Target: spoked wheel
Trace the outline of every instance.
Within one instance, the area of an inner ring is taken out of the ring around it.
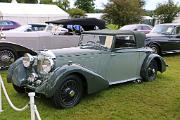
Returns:
[[[4,69],[8,67],[9,67],[9,65],[13,63],[15,61],[16,57],[14,53],[10,50],[5,49],[1,50],[0,48],[0,69]]]
[[[152,81],[156,79],[157,75],[157,68],[158,70],[157,62],[154,60],[153,59],[147,68],[146,72],[145,81]]]
[[[160,54],[161,54],[161,52],[158,46],[154,44],[150,45],[150,47],[153,51],[153,53]]]
[[[74,106],[79,103],[81,98],[82,98],[83,91],[82,82],[80,78],[74,75],[69,75],[71,76],[66,77],[63,82],[60,86],[56,91],[53,97],[53,100],[55,107],[60,108],[70,108]]]

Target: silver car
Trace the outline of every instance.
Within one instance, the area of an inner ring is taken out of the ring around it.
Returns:
[[[31,25],[27,25],[27,26],[22,27],[15,30],[9,31],[1,32],[0,37],[0,69],[8,67],[11,63],[12,63],[18,58],[24,55],[24,53],[30,52],[30,53],[35,55],[36,53],[35,51],[46,49],[55,49],[60,48],[73,47],[78,45],[79,37],[78,35],[61,35],[64,31],[66,32],[65,28],[63,29],[58,29],[60,28],[56,26],[54,27],[51,25],[44,29],[41,30],[37,28],[39,27],[32,27],[37,30],[32,30],[32,29],[28,27]],[[41,28],[43,27],[42,25]],[[22,29],[25,28],[27,29]]]

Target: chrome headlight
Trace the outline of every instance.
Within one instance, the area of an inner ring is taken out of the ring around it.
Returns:
[[[33,64],[34,60],[34,57],[28,53],[25,53],[25,54],[23,58],[23,63],[24,67],[28,67]]]
[[[46,74],[50,72],[54,65],[54,61],[50,58],[46,58],[44,59],[43,59],[41,64],[42,72]]]

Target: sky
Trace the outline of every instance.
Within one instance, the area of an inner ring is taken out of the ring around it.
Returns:
[[[143,7],[147,10],[154,10],[158,4],[159,3],[163,3],[169,1],[167,0],[145,0],[146,2],[145,7]],[[95,7],[99,9],[103,9],[104,8],[103,6],[105,3],[106,5],[109,0],[95,0]],[[74,1],[76,0],[69,0],[71,4],[70,6],[73,7]],[[179,6],[180,4],[180,0],[172,0],[176,3],[178,3]]]

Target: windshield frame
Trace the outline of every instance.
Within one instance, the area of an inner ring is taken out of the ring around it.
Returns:
[[[166,25],[158,24],[160,25],[156,25],[151,31],[151,33],[165,34],[173,34],[175,26],[171,25]],[[170,30],[169,32],[167,31]]]
[[[84,48],[90,49],[88,48],[95,49],[101,49],[108,50],[112,50],[114,43],[115,35],[98,34],[82,34],[79,39],[78,47],[79,45],[80,47],[86,49]],[[83,40],[87,38],[83,37],[85,36],[89,38],[88,36],[96,37],[96,40],[94,38],[94,41],[96,41],[94,44],[93,41],[92,42],[93,44],[88,44],[87,42],[91,41],[90,39],[89,41],[87,40]],[[104,45],[100,43],[100,39],[97,40],[97,38],[101,38],[99,37],[105,37],[104,41]],[[86,44],[83,43],[83,41],[87,41]],[[110,44],[110,46],[104,46],[107,45]]]

